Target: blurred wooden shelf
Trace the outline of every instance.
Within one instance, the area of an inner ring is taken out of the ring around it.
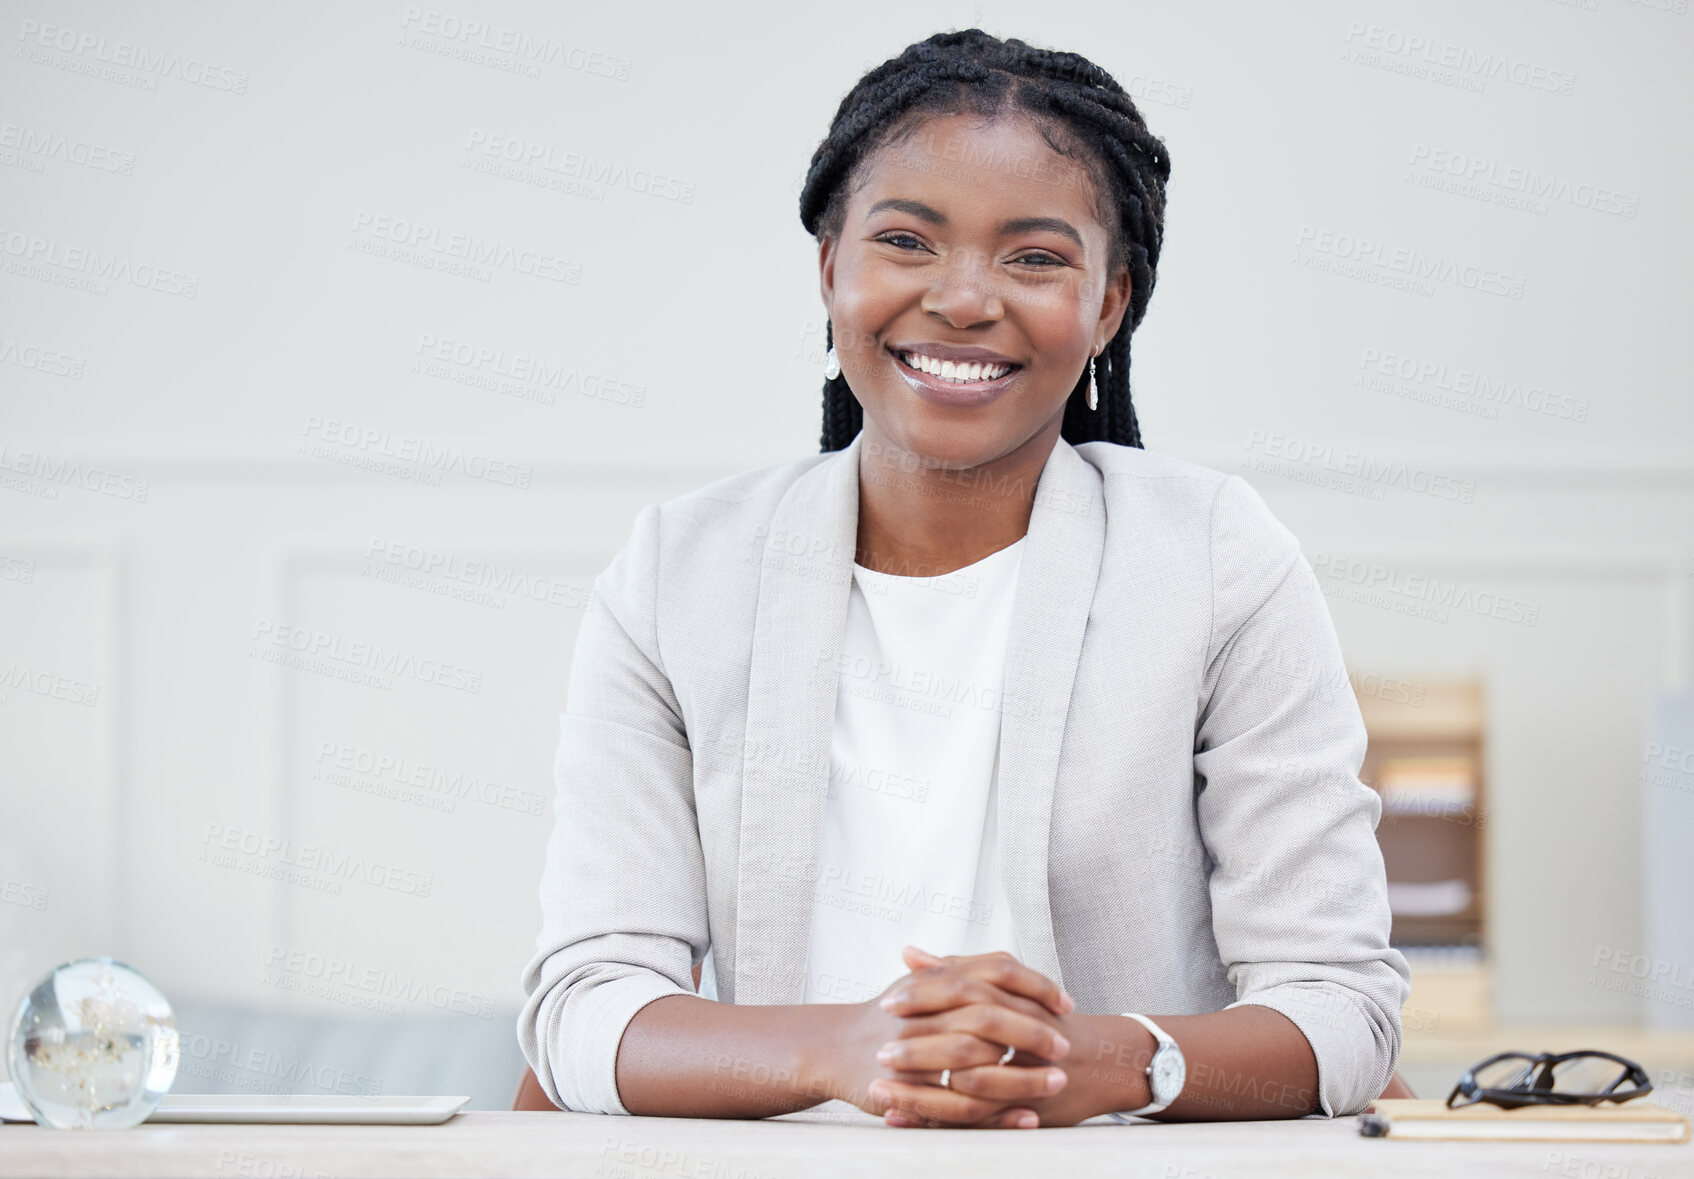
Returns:
[[[1483,831],[1487,814],[1485,772],[1485,708],[1483,686],[1477,679],[1420,682],[1416,694],[1370,692],[1371,679],[1359,677],[1356,695],[1369,740],[1359,777],[1382,796],[1383,806],[1377,829],[1394,909],[1392,944],[1400,948],[1451,945],[1485,948],[1488,912]],[[1487,980],[1484,976],[1462,983],[1449,978],[1439,985],[1439,999],[1447,1019],[1463,1026],[1479,1026],[1488,1013]]]
[[[1436,741],[1455,739],[1462,741],[1481,741],[1485,720],[1482,686],[1478,680],[1458,680],[1421,683],[1422,692],[1412,700],[1402,701],[1377,694],[1357,695],[1361,714],[1373,740]]]
[[[1402,1010],[1402,1035],[1408,1041],[1420,1034],[1435,1036],[1468,1036],[1484,1033],[1490,1026],[1492,971],[1486,964],[1465,968],[1447,968],[1412,961],[1412,989]]]
[[[1537,1021],[1495,1025],[1472,1029],[1440,1026],[1424,1033],[1403,1026],[1401,1060],[1409,1062],[1459,1062],[1461,1068],[1502,1051],[1566,1051],[1587,1048],[1609,1051],[1635,1060],[1651,1071],[1664,1068],[1686,1069],[1694,1065],[1694,1031],[1672,1031],[1629,1024],[1562,1023]]]

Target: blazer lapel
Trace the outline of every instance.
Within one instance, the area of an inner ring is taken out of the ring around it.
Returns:
[[[1064,986],[1055,943],[1049,896],[1049,830],[1059,761],[1083,641],[1103,556],[1105,525],[1104,501],[1099,472],[1062,438],[1056,442],[1038,482],[1014,600],[1004,677],[999,745],[998,811],[1001,864],[1021,962]]]
[[[778,504],[764,539],[751,658],[743,764],[733,1003],[755,1005],[798,1004],[804,996],[813,898],[819,865],[841,651],[856,547],[860,432],[850,444],[800,475]]]
[[[733,990],[724,999],[745,1005],[797,1004],[803,1001],[838,684],[838,669],[856,545],[861,431],[849,445],[805,472],[782,497],[764,540],[752,649],[743,768]],[[1022,961],[1062,984],[1049,907],[1048,836],[1056,773],[1081,646],[1103,552],[1104,507],[1098,472],[1062,438],[1056,442],[1039,478],[1014,600],[1002,697],[998,794],[1001,863]]]

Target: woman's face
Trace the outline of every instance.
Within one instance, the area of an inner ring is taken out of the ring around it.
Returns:
[[[1097,219],[1094,185],[1080,163],[1053,151],[1032,122],[1014,116],[987,125],[974,115],[933,117],[908,138],[884,148],[860,164],[838,239],[820,243],[821,286],[842,371],[864,409],[866,440],[908,451],[941,468],[964,469],[995,461],[1047,432],[1058,438],[1065,402],[1092,355],[1114,336],[1129,301],[1128,267],[1107,275],[1108,231]],[[916,370],[906,362],[915,353],[955,364],[973,359],[1011,369],[1002,377],[991,367],[962,382]]]

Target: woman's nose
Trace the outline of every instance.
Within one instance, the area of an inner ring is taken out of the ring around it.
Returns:
[[[998,319],[1004,314],[1004,302],[990,256],[979,250],[953,250],[935,271],[933,282],[922,303],[922,310],[943,317],[956,327],[964,328],[980,322]]]

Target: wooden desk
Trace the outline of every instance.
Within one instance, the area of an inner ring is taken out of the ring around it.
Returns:
[[[742,1121],[623,1117],[567,1113],[466,1112],[436,1127],[147,1125],[124,1131],[48,1131],[32,1124],[0,1125],[0,1176],[216,1176],[222,1179],[322,1179],[363,1176],[581,1176],[602,1179],[803,1179],[819,1176],[1021,1179],[1033,1176],[1149,1176],[1173,1179],[1341,1176],[1533,1176],[1537,1179],[1694,1176],[1694,1152],[1688,1144],[1409,1143],[1360,1137],[1355,1118],[1244,1123],[1120,1124],[1100,1118],[1071,1128],[1011,1131],[893,1129],[864,1114],[821,1113],[821,1108],[771,1119]]]

